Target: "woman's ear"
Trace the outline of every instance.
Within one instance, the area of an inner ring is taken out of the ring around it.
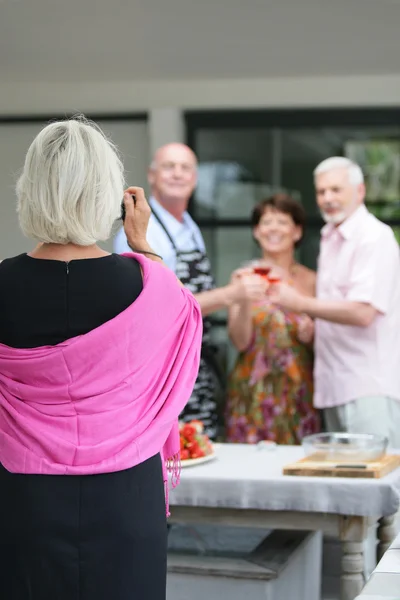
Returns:
[[[258,226],[254,227],[253,226],[252,234],[254,239],[259,243],[259,230]]]
[[[301,239],[303,235],[303,230],[301,226],[296,226],[293,238],[294,240],[294,242],[299,242]]]

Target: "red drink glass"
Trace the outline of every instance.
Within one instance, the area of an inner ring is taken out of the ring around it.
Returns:
[[[264,278],[268,279],[268,276],[271,270],[271,268],[269,267],[257,266],[253,268],[254,275],[255,274],[256,274]]]
[[[272,275],[268,277],[268,280],[270,284],[275,284],[280,283],[281,280],[279,276],[275,275]]]

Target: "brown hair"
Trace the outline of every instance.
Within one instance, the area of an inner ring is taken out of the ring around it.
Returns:
[[[282,193],[278,193],[261,201],[254,207],[251,216],[251,222],[252,228],[256,227],[259,223],[266,210],[270,208],[276,211],[289,215],[295,224],[296,225],[301,227],[303,234],[306,220],[306,213],[301,203],[295,200],[289,195]],[[301,240],[300,240],[294,245],[297,247]]]

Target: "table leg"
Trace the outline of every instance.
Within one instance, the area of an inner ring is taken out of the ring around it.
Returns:
[[[355,597],[360,594],[364,586],[364,542],[368,535],[368,530],[369,520],[365,517],[343,516],[340,519],[339,536],[342,543],[342,554],[341,595],[341,600],[354,600]]]
[[[355,597],[360,594],[364,586],[364,551],[362,542],[350,542],[346,541],[342,543],[342,556],[341,595],[341,600],[354,600]]]
[[[379,562],[392,543],[395,537],[396,532],[395,529],[395,515],[390,515],[392,516],[382,517],[378,522],[378,526],[377,535],[378,539],[377,552],[377,562]]]

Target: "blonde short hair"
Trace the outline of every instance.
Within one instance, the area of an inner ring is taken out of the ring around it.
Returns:
[[[16,187],[18,201],[17,206],[20,226],[25,236],[41,242],[60,244],[73,243],[82,246],[87,246],[109,238],[115,220],[120,216],[124,185],[124,169],[116,148],[96,124],[82,117],[54,122],[48,125],[37,135],[28,150],[23,170]]]

